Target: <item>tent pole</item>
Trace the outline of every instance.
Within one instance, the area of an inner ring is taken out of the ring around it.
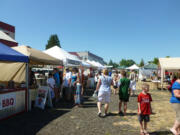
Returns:
[[[161,90],[163,90],[163,79],[164,69],[161,68]]]
[[[30,111],[31,109],[31,107],[30,102],[31,104],[30,100],[30,96],[29,83],[29,65],[27,62],[26,67],[26,80],[27,94],[27,100],[26,98],[27,102],[27,110]]]

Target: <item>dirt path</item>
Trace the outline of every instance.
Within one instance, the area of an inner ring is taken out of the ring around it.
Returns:
[[[14,134],[21,135],[35,135],[33,134],[42,135],[139,135],[139,126],[137,118],[137,97],[131,97],[128,106],[128,112],[127,116],[117,116],[118,108],[118,95],[112,95],[111,98],[112,102],[111,102],[109,111],[111,115],[105,118],[101,118],[97,117],[97,113],[96,102],[90,96],[86,96],[84,106],[83,108],[75,108],[77,107],[72,108],[71,104],[64,103],[60,103],[58,107],[53,109],[47,109],[44,111],[38,110],[40,109],[35,109],[31,112],[16,116],[16,117],[0,122],[0,135],[16,135]],[[174,116],[175,114],[171,107],[169,102],[170,94],[166,91],[159,91],[155,90],[151,91],[153,99],[153,104],[152,104],[154,115],[151,116],[151,121],[149,124],[149,130],[151,133],[151,135],[171,135],[168,129],[171,127],[174,121]],[[89,90],[88,95],[93,94]]]

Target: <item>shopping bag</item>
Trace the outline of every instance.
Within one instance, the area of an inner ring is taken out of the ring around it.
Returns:
[[[96,99],[98,98],[98,92],[96,91],[95,90],[92,96],[95,100]]]

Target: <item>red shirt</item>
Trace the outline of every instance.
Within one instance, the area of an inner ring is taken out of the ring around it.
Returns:
[[[151,110],[150,106],[152,99],[150,94],[148,92],[146,95],[141,92],[138,96],[138,101],[140,104],[141,114],[146,115],[150,115],[151,114]],[[138,109],[139,111],[139,108]]]

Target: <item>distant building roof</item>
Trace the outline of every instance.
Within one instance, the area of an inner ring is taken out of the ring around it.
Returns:
[[[81,58],[78,54],[77,52],[68,52],[71,54],[77,56],[80,60]]]
[[[2,31],[0,29],[0,39],[8,41],[17,43],[15,40],[8,35]]]
[[[0,21],[0,28],[11,32],[15,33],[15,27],[6,23]]]

